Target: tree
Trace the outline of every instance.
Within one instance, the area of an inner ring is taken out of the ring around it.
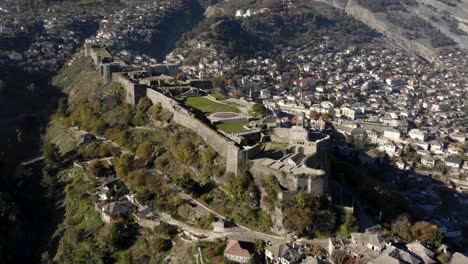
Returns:
[[[160,102],[158,102],[158,103],[154,105],[148,110],[148,114],[150,118],[154,120],[158,120],[159,114],[160,114],[162,110],[162,106]]]
[[[343,223],[340,227],[338,232],[340,236],[346,237],[350,236],[351,233],[359,231],[357,230],[359,229],[357,220],[354,215],[353,212],[349,211],[346,211],[345,216],[344,222]]]
[[[171,240],[159,237],[154,239],[152,245],[152,249],[153,249],[155,254],[157,254],[168,251],[169,250],[172,248],[172,244]]]
[[[92,174],[96,177],[103,177],[104,175],[105,169],[101,161],[97,160],[93,159],[95,160],[91,160],[89,166]]]
[[[213,162],[216,156],[216,152],[212,149],[210,148],[206,148],[202,153],[201,158],[202,156],[202,160],[203,166],[206,168],[210,168],[212,165],[213,167]]]
[[[124,179],[126,178],[129,171],[133,169],[133,164],[134,158],[132,155],[128,154],[123,154],[118,160],[115,167],[116,173],[119,178]]]
[[[161,235],[168,236],[166,237],[171,238],[177,235],[177,227],[164,222],[161,222],[161,224],[154,227],[153,231],[158,234]]]
[[[252,108],[253,113],[255,114],[257,118],[261,118],[267,115],[268,111],[267,110],[263,104],[258,104],[257,102]]]
[[[49,142],[45,143],[42,150],[43,150],[43,154],[44,162],[49,166],[52,168],[56,168],[59,166],[60,162],[59,158],[60,158],[59,150],[58,149],[55,144],[51,143],[52,142]]]
[[[369,139],[367,135],[366,133],[366,135],[357,137],[353,141],[354,148],[358,150],[364,150],[362,151],[368,150],[369,144]]]
[[[438,259],[440,263],[444,264],[449,263],[450,259],[451,259],[451,255],[443,253],[444,254],[441,254],[437,256],[437,261]]]
[[[408,242],[412,240],[412,236],[410,228],[411,228],[411,223],[407,214],[403,214],[399,216],[392,222],[391,227],[391,231],[392,235],[396,235]]]
[[[104,226],[99,232],[98,241],[103,245],[110,247],[111,249],[118,250],[124,249],[128,247],[133,244],[136,238],[137,232],[137,228],[135,224],[125,220],[120,219]]]
[[[139,100],[139,101],[136,108],[137,108],[137,112],[144,114],[146,114],[146,113],[153,105],[151,101],[148,97],[144,97]]]
[[[311,111],[309,115],[312,119],[317,120],[320,118],[320,114],[314,110],[312,111]]]
[[[439,172],[443,173],[445,169],[445,166],[443,162],[441,161],[437,161],[434,167],[434,170]]]
[[[135,152],[136,156],[145,160],[148,161],[153,157],[155,148],[153,142],[149,140],[146,140],[140,144],[139,145]]]
[[[419,221],[421,222],[416,222],[411,228],[411,234],[412,234],[414,238],[427,243],[434,246],[439,246],[441,243],[442,239],[442,235],[437,225],[435,225],[425,221]]]
[[[333,232],[335,225],[335,216],[333,212],[329,210],[320,210],[322,211],[315,212],[313,218],[313,227],[314,233],[321,236],[325,235],[329,235]]]
[[[321,117],[323,121],[328,123],[329,122],[331,117],[333,117],[328,113],[324,113],[326,114],[322,114]]]
[[[64,117],[68,116],[69,112],[68,111],[68,101],[66,97],[63,97],[59,99],[58,104],[57,113],[60,117]]]
[[[199,183],[192,179],[190,175],[187,173],[186,173],[181,177],[183,178],[178,179],[177,183],[183,190],[191,193],[197,195],[199,195],[201,192],[202,187],[201,187]]]
[[[303,208],[305,209],[297,208],[292,208],[287,211],[287,216],[285,219],[285,225],[288,229],[293,230],[294,230],[297,236],[299,237],[305,234],[307,230],[307,229],[311,227],[313,223],[313,213],[311,209],[309,208]]]

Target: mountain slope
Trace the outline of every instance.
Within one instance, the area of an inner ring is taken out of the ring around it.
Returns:
[[[430,61],[433,61],[438,50],[449,48],[468,48],[468,2],[464,0],[413,0],[409,1],[389,0],[316,0],[318,2],[322,2],[343,10],[348,14],[361,21],[383,34],[398,44],[414,52]]]

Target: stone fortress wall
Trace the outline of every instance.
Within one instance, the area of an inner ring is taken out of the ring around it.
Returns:
[[[146,96],[151,100],[153,104],[161,103],[162,107],[173,113],[173,119],[176,123],[192,130],[196,133],[211,147],[220,155],[226,158],[226,171],[237,175],[243,162],[249,154],[249,149],[244,150],[239,147],[233,142],[222,135],[198,119],[188,110],[173,99],[151,88],[144,84],[131,80],[127,74],[122,72],[118,72],[118,67],[112,63],[112,58],[107,60],[95,52],[91,43],[85,43],[85,56],[91,56],[105,83],[112,81],[121,84],[126,91],[126,102],[130,104],[135,105],[142,97]],[[157,73],[174,73],[178,67],[171,65],[156,65],[153,70]]]
[[[226,158],[226,170],[237,175],[242,161],[241,157],[248,155],[248,150],[244,150],[237,146],[231,141],[195,117],[194,114],[185,108],[173,99],[157,91],[147,87],[146,92],[146,96],[151,100],[153,104],[161,103],[162,107],[173,113],[173,119],[176,123],[192,130],[198,134],[202,139],[220,155]]]
[[[262,150],[259,144],[252,147],[242,147],[201,121],[191,112],[172,98],[151,88],[147,85],[133,80],[129,77],[129,73],[121,72],[121,64],[114,63],[112,57],[108,57],[104,58],[95,52],[94,47],[89,43],[85,43],[85,55],[92,58],[105,83],[114,82],[121,84],[126,91],[126,102],[133,105],[137,104],[142,97],[146,96],[151,100],[153,104],[161,103],[162,107],[172,113],[174,122],[192,130],[196,133],[211,147],[221,156],[226,157],[226,171],[238,175],[239,171],[244,168],[248,159],[253,157]],[[297,186],[301,185],[302,191],[307,184],[308,190],[322,194],[326,189],[326,184],[326,180],[329,169],[321,164],[325,160],[323,154],[329,139],[326,138],[312,142],[314,151],[310,156],[306,165],[312,168],[320,168],[315,174],[322,177],[305,177],[308,179],[303,179],[299,176],[290,178],[285,180],[284,185],[292,188],[289,190],[298,190]],[[163,74],[174,73],[178,68],[173,65],[156,65],[154,69],[152,66],[149,70],[150,74]],[[260,172],[265,175],[268,170],[266,167],[258,168],[254,165],[250,170]],[[278,179],[283,179],[277,170],[271,169],[271,173],[277,176]]]

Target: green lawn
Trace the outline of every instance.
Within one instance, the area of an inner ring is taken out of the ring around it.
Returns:
[[[242,123],[224,124],[222,124],[216,125],[217,128],[224,131],[228,133],[238,133],[248,131],[248,130],[243,127],[245,125],[249,123],[247,122],[242,122]]]
[[[209,95],[216,99],[217,100],[225,100],[226,98],[227,97],[219,93],[210,93]]]
[[[271,149],[274,150],[282,150],[287,148],[289,144],[290,143],[275,142],[271,142]]]
[[[205,114],[207,115],[218,112],[239,112],[239,110],[235,107],[215,102],[204,97],[189,97],[186,101],[185,103],[187,106],[195,108],[201,111]]]
[[[109,58],[113,56],[107,51],[108,50],[102,47],[94,47],[92,48],[97,55],[100,56],[107,58]]]

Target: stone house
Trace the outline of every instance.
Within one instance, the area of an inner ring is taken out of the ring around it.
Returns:
[[[427,135],[425,133],[418,129],[411,129],[408,134],[409,137],[413,139],[416,139],[421,141],[425,141],[427,137]]]
[[[291,244],[287,243],[285,244],[281,244],[275,245],[265,248],[265,253],[266,263],[277,264],[292,264],[301,263],[301,260],[306,256],[299,246],[293,243]]]
[[[250,263],[251,260],[253,256],[254,248],[254,244],[249,242],[234,240],[229,240],[226,248],[224,251],[224,257],[229,261],[235,262],[238,263]]]
[[[426,264],[433,264],[437,262],[434,260],[435,254],[435,253],[423,245],[418,241],[414,241],[414,242],[407,244],[406,246],[410,252],[414,254]]]
[[[390,246],[381,254],[374,260],[368,263],[373,264],[398,263],[405,263],[418,264],[423,263],[417,257],[410,253],[392,246]]]
[[[121,201],[117,202],[113,202],[105,204],[99,208],[98,204],[95,205],[96,209],[100,212],[100,216],[103,222],[108,223],[110,223],[116,219],[122,217],[128,217],[134,209],[135,207],[133,204],[128,201]]]
[[[352,233],[351,236],[351,243],[357,246],[364,246],[371,250],[381,252],[385,249],[386,245],[386,241],[383,236],[379,235],[380,234],[364,233]]]
[[[461,158],[455,157],[448,157],[444,160],[444,164],[448,167],[452,169],[459,170],[462,164],[463,160]]]
[[[421,157],[421,164],[425,166],[431,167],[435,166],[435,159],[428,155],[426,155]]]
[[[384,132],[384,137],[392,140],[399,140],[401,135],[400,131],[396,129],[386,129]]]
[[[444,148],[443,144],[436,140],[434,140],[429,143],[430,145],[430,149],[432,153],[438,154],[442,154],[443,152],[443,148]]]

